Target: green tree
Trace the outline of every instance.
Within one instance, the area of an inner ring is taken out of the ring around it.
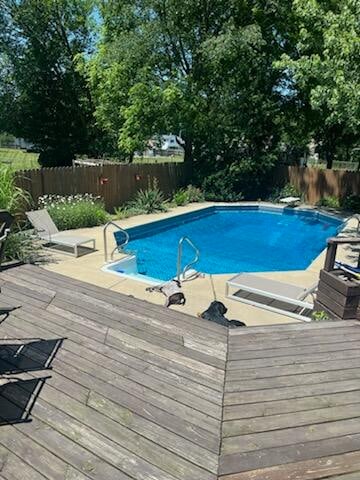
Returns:
[[[356,0],[293,0],[292,9],[296,34],[292,52],[284,55],[279,65],[294,84],[303,105],[308,105],[307,118],[313,137],[318,143],[320,152],[326,159],[328,168],[331,168],[337,151],[343,146],[355,145],[359,137],[360,125],[360,2]]]
[[[30,141],[40,150],[40,162],[45,165],[69,165],[75,153],[86,153],[94,143],[97,133],[94,125],[92,100],[87,84],[77,68],[77,58],[80,54],[91,55],[93,26],[91,19],[93,6],[91,0],[0,0],[0,62],[3,70],[0,79],[0,128]]]
[[[135,150],[141,150],[152,135],[174,131],[184,139],[185,161],[200,168],[221,169],[233,162],[251,158],[260,163],[276,146],[280,137],[281,117],[281,93],[279,87],[281,74],[272,64],[286,49],[285,32],[287,3],[283,0],[268,2],[264,0],[239,1],[231,0],[206,1],[190,0],[129,0],[123,1],[109,0],[102,3],[103,28],[98,52],[88,66],[88,77],[96,104],[96,117],[98,122],[112,137],[122,151],[130,157]]]

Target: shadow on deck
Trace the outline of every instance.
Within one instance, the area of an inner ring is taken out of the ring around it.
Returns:
[[[10,313],[0,325],[0,437],[0,479],[11,479],[176,480],[312,480],[328,478],[350,480],[360,478],[360,331],[356,322],[323,322],[237,329],[229,331],[218,325],[31,266],[21,266],[0,273],[0,307],[22,306]]]

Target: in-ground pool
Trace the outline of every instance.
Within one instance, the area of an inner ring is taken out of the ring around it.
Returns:
[[[194,268],[201,272],[211,274],[270,271],[300,270],[307,268],[326,246],[326,239],[336,234],[342,222],[337,218],[312,211],[284,208],[254,206],[224,207],[217,206],[128,229],[130,241],[126,248],[127,253],[136,253],[137,269],[134,263],[119,262],[106,267],[107,270],[132,276],[140,275],[164,281],[173,278],[177,272],[177,257],[178,243],[181,237],[188,236],[200,251],[200,259]],[[182,266],[184,266],[194,258],[194,251],[184,242]]]

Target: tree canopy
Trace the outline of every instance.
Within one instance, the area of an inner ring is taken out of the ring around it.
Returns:
[[[91,55],[93,27],[89,19],[93,6],[89,0],[19,0],[0,0],[0,60],[2,68],[0,83],[0,126],[5,130],[30,141],[41,151],[41,158],[45,164],[70,164],[75,152],[82,152],[88,149],[94,134],[93,110],[90,92],[82,75],[76,70],[76,56],[82,54]]]
[[[290,54],[283,56],[279,64],[284,67],[295,86],[297,95],[302,96],[302,101],[307,108],[307,118],[312,136],[319,144],[320,150],[331,168],[336,150],[344,144],[356,146],[359,137],[360,125],[360,2],[356,0],[311,0],[293,0],[293,15],[296,34],[293,50]]]
[[[129,154],[142,148],[151,135],[164,131],[171,131],[181,135],[185,142],[185,161],[199,161],[203,158],[234,157],[241,152],[258,153],[272,147],[276,138],[280,112],[280,92],[274,88],[280,84],[279,71],[273,67],[273,62],[283,49],[273,25],[282,23],[282,13],[286,7],[286,2],[277,1],[270,8],[265,5],[269,2],[238,2],[227,0],[214,2],[193,0],[176,1],[144,0],[119,2],[111,0],[103,3],[102,12],[104,23],[98,52],[90,62],[89,77],[96,99],[96,115],[98,122],[112,134],[119,147]],[[268,15],[273,17],[270,23]]]
[[[185,160],[199,178],[210,174],[229,177],[230,188],[245,190],[248,178],[260,179],[285,151],[298,155],[313,138],[330,165],[337,151],[344,146],[351,148],[357,145],[360,127],[359,0],[121,0],[0,0],[2,8],[0,15],[0,128],[32,141],[45,152],[58,150],[56,158],[70,159],[75,153],[110,153],[131,159],[135,151],[143,151],[150,137],[164,133],[175,133],[184,139]]]

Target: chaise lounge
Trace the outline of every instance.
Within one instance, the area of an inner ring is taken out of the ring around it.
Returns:
[[[75,257],[79,257],[79,247],[87,243],[93,243],[92,250],[95,250],[95,239],[81,236],[73,235],[66,231],[60,233],[46,209],[33,211],[26,212],[27,216],[40,238],[48,244],[69,247],[73,249]]]
[[[312,318],[310,316],[314,306],[313,303],[307,300],[308,296],[313,296],[317,288],[317,283],[307,288],[301,287],[291,284],[270,279],[254,274],[244,274],[237,275],[226,282],[226,297],[240,302],[248,304],[303,321],[309,322]]]

